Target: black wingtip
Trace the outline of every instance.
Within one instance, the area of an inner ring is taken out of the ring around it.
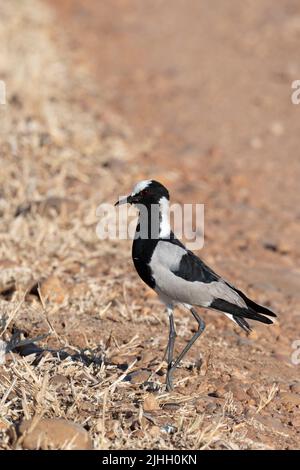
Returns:
[[[253,318],[253,319],[261,322],[267,324],[273,324],[273,320],[272,320],[269,318],[262,315],[256,314],[260,316],[257,318]]]
[[[244,308],[226,301],[223,299],[214,299],[209,308],[211,308],[225,312],[239,318],[244,318],[261,322],[265,324],[273,324],[273,320],[261,313],[248,306]]]
[[[232,286],[229,286],[232,288],[240,295],[245,302],[248,307],[252,310],[259,313],[276,318],[277,316],[273,311],[268,308],[257,303],[247,297],[243,292],[236,288]]]

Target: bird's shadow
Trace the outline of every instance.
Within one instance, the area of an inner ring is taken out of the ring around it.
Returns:
[[[22,358],[33,354],[37,355],[32,364],[37,365],[41,360],[45,352],[46,353],[50,353],[55,359],[64,360],[69,358],[73,361],[82,363],[87,366],[94,365],[100,366],[104,363],[106,365],[115,365],[105,360],[103,354],[97,349],[94,350],[90,349],[80,349],[79,352],[72,353],[62,348],[57,349],[39,346],[36,343],[44,339],[50,335],[49,333],[32,338],[21,339],[22,331],[18,329],[15,329],[10,340],[6,346],[6,353],[13,352],[19,354]],[[120,367],[122,370],[126,370],[126,364],[121,364]]]
[[[18,329],[15,329],[9,342],[7,343],[5,352],[7,353],[11,352],[19,354],[22,358],[34,354],[36,356],[32,363],[33,366],[37,366],[44,356],[45,353],[50,353],[55,358],[62,361],[66,359],[70,359],[75,362],[79,362],[87,366],[94,365],[100,368],[103,364],[106,366],[113,366],[125,373],[129,367],[128,363],[117,364],[106,360],[104,354],[98,349],[83,349],[76,353],[72,353],[62,348],[57,349],[37,346],[36,342],[43,340],[51,334],[49,333],[32,338],[21,339],[22,331]],[[140,368],[125,375],[122,381],[127,382],[132,382],[133,379],[142,372],[147,371],[151,376],[151,370],[147,368]],[[148,391],[157,391],[160,386],[155,382],[147,380],[141,384],[141,388],[142,388]]]

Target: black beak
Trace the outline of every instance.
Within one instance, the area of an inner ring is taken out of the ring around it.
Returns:
[[[115,206],[126,204],[131,204],[133,203],[133,199],[132,196],[129,196],[118,200],[115,204]]]

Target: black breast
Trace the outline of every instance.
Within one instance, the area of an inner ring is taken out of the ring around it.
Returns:
[[[152,271],[149,265],[153,252],[158,242],[158,239],[155,240],[138,238],[134,240],[132,247],[132,257],[135,268],[142,280],[151,288],[155,288],[155,281],[152,275]]]

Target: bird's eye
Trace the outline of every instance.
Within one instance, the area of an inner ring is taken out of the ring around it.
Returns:
[[[146,190],[143,190],[141,194],[144,196],[150,193],[149,192],[149,191],[145,189]]]

